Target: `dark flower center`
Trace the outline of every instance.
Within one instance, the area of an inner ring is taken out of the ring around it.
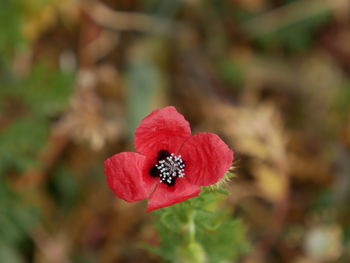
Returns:
[[[185,165],[184,161],[180,158],[183,156],[179,155],[177,156],[172,153],[171,154],[167,151],[166,150],[162,150],[158,153],[157,160],[158,161],[150,170],[150,175],[153,177],[159,177],[160,179],[160,183],[164,183],[168,185],[169,186],[171,186],[175,184],[177,178],[181,178],[185,175],[184,172]]]

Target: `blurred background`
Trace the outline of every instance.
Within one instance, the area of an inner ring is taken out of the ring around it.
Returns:
[[[72,0],[1,0],[0,17],[0,263],[36,262],[40,263],[141,262],[163,262],[160,258],[139,247],[144,243],[156,245],[158,241],[151,214],[145,213],[146,202],[128,204],[116,198],[107,187],[103,170],[103,161],[112,154],[123,151],[133,151],[133,133],[140,120],[152,110],[173,104],[189,121],[194,132],[208,131],[218,133],[235,151],[235,177],[227,187],[231,193],[223,205],[244,223],[250,245],[249,252],[239,254],[239,263],[279,262],[305,263],[350,262],[350,2],[346,0]]]

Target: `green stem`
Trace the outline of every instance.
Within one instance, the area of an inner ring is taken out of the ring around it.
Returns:
[[[187,217],[186,228],[186,234],[187,238],[184,239],[185,241],[183,248],[181,250],[181,258],[182,258],[181,262],[188,263],[205,263],[206,261],[205,253],[200,243],[197,242],[195,237],[196,233],[196,229],[195,218],[196,211],[192,209],[191,208],[188,212]]]
[[[197,242],[195,240],[195,236],[196,228],[194,219],[195,217],[195,211],[193,211],[192,208],[189,214],[188,226],[189,238],[189,243],[193,242]]]

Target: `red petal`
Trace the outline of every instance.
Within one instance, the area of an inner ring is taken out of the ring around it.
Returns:
[[[128,152],[124,152],[112,156],[105,161],[105,173],[107,177],[107,181],[109,186],[118,197],[128,202],[132,202],[141,200],[145,199],[150,195],[151,189],[154,184],[147,183],[143,180],[142,171],[144,164],[145,156],[135,153]]]
[[[147,212],[157,209],[175,204],[186,200],[193,197],[198,196],[201,190],[198,186],[190,184],[185,178],[178,178],[174,186],[169,186],[164,183],[159,183],[149,199]]]
[[[135,133],[135,145],[136,151],[154,160],[155,160],[156,156],[160,150],[166,150],[172,153],[176,153],[187,138],[191,136],[191,132],[189,124],[181,114],[176,111],[175,107],[169,106],[162,109],[153,111],[153,112],[142,120]]]
[[[150,169],[154,166],[156,162],[155,159],[151,159],[146,157],[145,162],[144,160],[143,171],[143,179],[146,184],[150,184],[153,185],[159,182],[159,177],[152,177],[150,174]]]
[[[184,144],[180,151],[181,154],[186,166],[185,169],[185,178],[191,183],[197,185],[204,186],[213,184],[220,180],[231,166],[233,159],[233,153],[229,148],[216,134],[208,133],[199,133],[189,138]]]

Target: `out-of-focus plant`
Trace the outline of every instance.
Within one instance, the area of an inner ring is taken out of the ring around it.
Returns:
[[[23,261],[22,255],[30,253],[32,244],[29,236],[33,228],[39,220],[39,211],[35,208],[25,203],[21,196],[12,191],[6,184],[2,183],[0,185],[0,262],[18,263]]]
[[[73,76],[61,72],[43,63],[35,62],[31,65],[16,65],[16,60],[25,52],[26,40],[23,35],[23,12],[25,12],[23,1],[3,0],[0,12],[0,29],[1,33],[0,42],[0,168],[0,262],[20,263],[33,257],[33,246],[32,235],[39,220],[41,212],[37,206],[33,206],[30,200],[27,196],[19,194],[13,187],[14,174],[20,175],[35,165],[38,161],[39,152],[44,146],[49,133],[50,126],[57,117],[62,113],[66,106],[71,93]],[[18,72],[18,67],[28,67],[28,72]]]
[[[28,76],[22,79],[14,75],[8,79],[4,79],[0,80],[2,87],[0,91],[0,95],[3,99],[0,102],[0,106],[5,119],[7,111],[11,112],[15,111],[18,115],[17,118],[8,120],[8,124],[0,133],[0,172],[10,169],[18,171],[23,171],[34,164],[39,151],[43,146],[45,142],[44,138],[48,136],[50,122],[61,113],[66,105],[72,89],[72,76],[58,71],[51,71],[42,64],[36,66]],[[17,109],[12,108],[16,103]]]
[[[23,45],[25,41],[21,32],[22,19],[20,11],[20,1],[5,0],[1,2],[2,7],[0,10],[0,20],[1,18],[0,29],[1,34],[0,37],[0,54],[1,60],[5,60],[8,55],[13,54],[16,49]]]

